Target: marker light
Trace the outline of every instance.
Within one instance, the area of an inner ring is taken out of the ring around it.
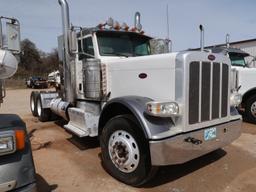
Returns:
[[[153,116],[166,117],[176,116],[179,115],[179,105],[175,102],[148,102],[146,105],[147,109],[147,113]]]
[[[15,130],[16,142],[16,148],[17,150],[21,150],[25,148],[25,132],[22,130],[17,130],[16,132]]]
[[[121,29],[120,25],[116,20],[114,24],[114,29],[116,30],[120,30]]]
[[[123,30],[128,31],[129,30],[129,26],[125,23],[123,23],[121,27]]]
[[[104,24],[100,23],[97,27],[101,30],[103,30],[103,28],[104,28],[106,24]]]
[[[136,28],[133,28],[129,31],[133,32],[136,32]]]

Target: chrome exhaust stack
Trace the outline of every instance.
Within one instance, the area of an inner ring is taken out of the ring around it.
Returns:
[[[226,47],[229,48],[230,48],[230,34],[226,34]]]
[[[200,32],[200,50],[203,51],[204,49],[204,29],[203,25],[201,25],[199,26]]]
[[[134,25],[135,29],[137,29],[139,31],[143,30],[142,29],[141,20],[141,16],[139,12],[136,12],[135,15],[135,21]]]
[[[64,97],[65,101],[72,103],[74,103],[75,99],[75,92],[74,88],[76,87],[74,83],[75,83],[74,78],[74,67],[75,66],[71,65],[71,58],[70,47],[69,42],[70,44],[70,40],[69,38],[71,33],[71,29],[69,13],[69,8],[68,4],[66,0],[58,0],[59,4],[61,7],[62,19],[63,37],[64,57],[63,65],[64,81]]]

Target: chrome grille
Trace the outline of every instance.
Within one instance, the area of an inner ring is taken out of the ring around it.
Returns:
[[[189,124],[193,124],[211,120],[219,118],[225,118],[228,114],[228,98],[229,68],[227,64],[218,63],[214,62],[191,62],[189,70],[189,98],[188,96],[189,104]]]

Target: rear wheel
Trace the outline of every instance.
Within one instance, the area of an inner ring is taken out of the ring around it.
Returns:
[[[102,151],[102,161],[103,165],[107,172],[115,178],[129,185],[138,186],[143,184],[149,180],[155,171],[152,167],[150,157],[148,142],[145,138],[140,128],[134,119],[131,115],[123,115],[112,118],[106,125],[103,129],[102,133],[100,137],[100,143]]]
[[[36,101],[39,94],[40,93],[36,91],[32,91],[30,97],[30,108],[33,116],[37,117],[38,116],[37,111]]]
[[[40,93],[37,97],[36,107],[39,121],[43,122],[50,121],[51,117],[51,110],[48,108],[43,108],[42,105],[42,101],[40,95]]]
[[[256,123],[256,95],[251,96],[248,100],[247,98],[247,101],[245,103],[245,117],[246,121],[253,123]]]

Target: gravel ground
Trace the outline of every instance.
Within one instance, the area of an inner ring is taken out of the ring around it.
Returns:
[[[65,192],[86,192],[84,191],[105,192],[152,192],[154,191],[167,192],[256,192],[256,186],[255,180],[256,176],[256,126],[248,123],[243,123],[243,132],[240,138],[230,145],[222,149],[181,165],[169,166],[161,167],[153,181],[141,188],[134,188],[123,184],[117,181],[105,172],[101,165],[99,144],[97,139],[88,138],[82,139],[74,137],[63,129],[61,122],[53,122],[41,123],[31,115],[29,107],[29,98],[31,89],[21,89],[19,90],[7,90],[7,98],[0,108],[0,113],[15,113],[20,115],[26,123],[28,131],[32,131],[33,135],[31,139],[33,153],[37,174],[37,180],[39,192],[48,192],[52,191]]]

